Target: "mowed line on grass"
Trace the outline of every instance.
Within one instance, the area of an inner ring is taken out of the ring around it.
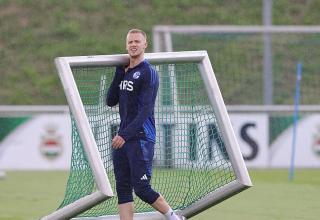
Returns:
[[[297,170],[295,174],[295,179],[292,183],[288,181],[288,174],[287,170],[251,170],[250,174],[254,185],[255,186],[227,200],[192,218],[194,220],[204,220],[219,219],[228,220],[235,219],[258,220],[284,220],[289,219],[298,220],[315,220],[319,218],[320,214],[320,169],[312,169],[310,170]],[[0,220],[32,220],[37,219],[55,210],[63,199],[68,172],[40,172],[12,171],[7,173],[7,177],[3,180],[0,180]]]

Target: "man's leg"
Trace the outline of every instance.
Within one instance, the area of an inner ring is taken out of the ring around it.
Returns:
[[[152,207],[158,211],[163,214],[167,213],[171,208],[163,197],[163,196],[160,195],[156,201],[152,204],[151,205]]]
[[[130,163],[131,177],[131,181],[133,184],[135,193],[140,199],[149,204],[154,208],[161,213],[165,215],[168,220],[180,220],[181,218],[176,215],[163,197],[157,192],[153,190],[150,184],[152,173],[152,163],[154,152],[154,143],[142,140],[141,140],[129,146],[133,147],[127,150]]]
[[[129,203],[118,204],[118,208],[119,212],[120,220],[133,220],[133,212],[134,214],[133,202],[127,202]]]
[[[113,159],[114,171],[116,182],[116,188],[118,199],[118,205],[119,215],[121,220],[133,220],[133,202],[132,189],[130,175],[130,171],[129,162],[125,151],[127,147],[126,143],[122,148],[113,150],[113,155],[112,153]]]
[[[131,182],[133,186],[135,194],[143,201],[149,204],[153,204],[159,196],[159,193],[155,192],[151,187],[150,183],[152,174],[152,163],[154,147],[154,143],[143,140],[134,140],[130,142],[130,147],[127,151],[127,156],[129,160],[131,173]]]
[[[152,204],[152,207],[161,213],[166,216],[167,220],[182,220],[186,219],[182,216],[178,216],[172,209],[163,197],[160,195],[156,201]]]

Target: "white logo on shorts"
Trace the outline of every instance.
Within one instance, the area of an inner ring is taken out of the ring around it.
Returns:
[[[141,180],[148,180],[147,176],[146,175],[145,173],[141,178]]]

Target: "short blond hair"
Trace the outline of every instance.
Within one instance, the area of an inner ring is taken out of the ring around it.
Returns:
[[[147,36],[145,32],[139,29],[130,29],[127,34],[127,36],[132,33],[139,33],[143,35],[146,40],[147,40]]]

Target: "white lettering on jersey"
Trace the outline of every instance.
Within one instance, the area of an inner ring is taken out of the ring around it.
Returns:
[[[119,86],[121,91],[122,90],[133,91],[133,82],[131,81],[123,80],[123,82],[122,80]]]
[[[127,88],[128,91],[133,91],[133,82],[132,81],[128,81]]]

